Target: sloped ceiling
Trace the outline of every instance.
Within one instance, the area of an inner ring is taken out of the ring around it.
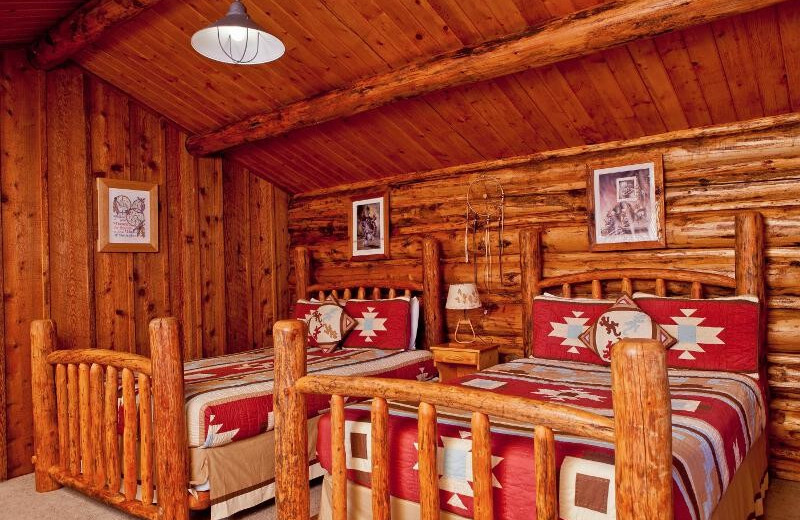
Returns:
[[[230,151],[229,155],[264,177],[295,193],[339,184],[572,146],[629,138],[800,110],[800,0],[793,0],[766,9],[642,41],[594,55],[475,84],[448,89],[312,127]],[[193,32],[223,15],[228,6],[228,0],[164,0],[75,56],[77,62],[193,132],[201,132],[338,87],[425,58],[524,30],[529,26],[601,3],[593,0],[250,0],[245,2],[253,19],[285,42],[287,54],[275,63],[257,66],[230,66],[209,61],[193,52],[188,42]]]
[[[30,43],[36,38],[83,3],[86,0],[1,0],[0,5],[0,47],[9,47]]]

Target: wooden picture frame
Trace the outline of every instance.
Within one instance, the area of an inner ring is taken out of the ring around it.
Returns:
[[[388,191],[375,194],[358,196],[350,199],[348,210],[348,232],[350,248],[350,260],[355,261],[381,259],[389,259],[389,202]]]
[[[99,178],[96,183],[97,191],[98,230],[97,243],[97,252],[158,252],[159,248],[158,183]]]
[[[587,206],[590,250],[595,251],[609,251],[662,248],[666,246],[665,233],[665,212],[663,178],[663,161],[660,155],[630,156],[613,161],[600,161],[587,164]]]

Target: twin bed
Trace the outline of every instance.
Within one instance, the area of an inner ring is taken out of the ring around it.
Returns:
[[[617,518],[744,519],[758,516],[766,481],[765,402],[763,368],[764,299],[762,218],[756,213],[737,215],[735,277],[675,269],[606,269],[545,279],[539,231],[521,233],[521,260],[526,357],[446,384],[423,381],[432,369],[427,352],[372,353],[346,350],[327,355],[308,347],[306,325],[297,319],[276,323],[273,349],[182,363],[178,323],[172,319],[155,320],[151,326],[152,359],[101,350],[58,351],[53,323],[44,320],[33,325],[35,461],[37,491],[48,491],[64,484],[142,518],[187,518],[189,508],[209,507],[216,518],[276,495],[279,519],[291,520],[309,517],[309,479],[324,474],[321,519],[370,518],[529,518],[535,509],[540,520]],[[687,320],[672,322],[683,347],[667,353],[659,342],[625,339],[614,346],[610,364],[588,362],[575,340],[599,299],[620,292],[633,294],[635,289],[656,293],[636,301],[688,292],[669,312]],[[425,239],[421,281],[351,281],[340,284],[312,284],[308,251],[296,253],[297,292],[299,296],[379,298],[422,294],[425,346],[440,343],[443,338],[438,243]],[[748,320],[733,317],[720,327],[697,310],[704,296],[741,295],[737,300],[708,299],[709,305],[742,305]],[[730,357],[730,337],[719,329],[739,324],[753,336]],[[685,357],[702,358],[693,345],[712,353],[719,367],[695,365]],[[688,324],[712,329],[710,338],[692,340]],[[539,296],[554,287],[561,291],[561,298]],[[121,386],[121,417],[116,417]]]

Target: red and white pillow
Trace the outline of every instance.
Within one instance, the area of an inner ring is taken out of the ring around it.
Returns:
[[[566,298],[549,295],[535,297],[533,304],[533,334],[532,357],[547,359],[575,361],[597,364],[606,364],[580,340],[580,336],[613,304],[613,300]]]
[[[668,366],[676,368],[741,372],[757,375],[759,370],[760,350],[760,306],[755,296],[740,296],[727,298],[699,299],[661,297],[637,292],[634,296],[636,303],[677,341],[667,353]]]
[[[308,346],[319,346],[326,353],[330,353],[336,350],[350,331],[356,326],[356,321],[348,314],[343,306],[334,299],[335,298],[330,297],[322,302],[315,301],[299,300],[295,306],[295,318],[306,322],[308,329]]]
[[[639,307],[631,296],[624,294],[616,300],[614,304],[601,314],[593,324],[579,336],[580,341],[599,356],[604,361],[610,364],[612,346],[623,339],[639,338],[644,339],[657,339],[667,350],[676,343],[675,339],[648,314]]]
[[[412,318],[411,305],[408,298],[395,298],[378,300],[348,300],[345,306],[345,310],[356,322],[355,326],[345,340],[343,346],[347,348],[374,348],[392,350],[404,350],[409,348],[412,342]]]

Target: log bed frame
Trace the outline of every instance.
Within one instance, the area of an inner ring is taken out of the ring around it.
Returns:
[[[47,492],[66,486],[132,515],[145,519],[188,520],[190,511],[210,508],[209,492],[188,493],[189,469],[186,429],[182,347],[180,325],[176,318],[153,319],[149,327],[151,357],[96,348],[57,350],[58,340],[55,323],[51,320],[37,320],[31,324],[35,486],[37,492]],[[421,282],[409,279],[356,281],[350,279],[332,283],[312,283],[311,255],[307,248],[299,247],[294,252],[297,294],[303,297],[316,296],[323,300],[327,294],[375,298],[420,295],[425,346],[441,343],[443,336],[440,247],[435,239],[425,238],[422,242]],[[124,425],[121,443],[118,432],[118,404],[120,381],[124,416]],[[276,373],[275,400],[280,400]],[[137,406],[137,402],[152,402],[152,406]]]
[[[431,383],[372,378],[306,375],[305,356],[305,324],[297,321],[280,321],[273,326],[276,349],[276,500],[279,520],[309,519],[309,495],[305,403],[307,394],[331,394],[332,506],[334,520],[347,519],[347,487],[344,422],[344,396],[372,398],[372,458],[371,489],[373,519],[388,520],[390,516],[388,431],[388,398],[418,403],[419,482],[421,519],[439,519],[439,491],[436,452],[436,407],[449,407],[472,412],[474,519],[487,520],[493,519],[490,437],[490,416],[534,424],[536,507],[538,520],[558,519],[554,430],[614,443],[617,518],[621,520],[673,519],[671,409],[665,350],[654,340],[623,340],[614,347],[611,366],[614,419],[568,406],[497,394],[490,391]],[[526,354],[530,352],[532,298],[546,288],[559,287],[565,297],[571,297],[575,285],[591,284],[591,295],[597,298],[603,296],[603,282],[620,281],[620,290],[632,292],[634,280],[654,282],[657,295],[666,295],[673,282],[690,285],[690,296],[702,299],[704,286],[721,287],[738,295],[755,294],[764,308],[763,220],[757,212],[736,215],[735,278],[711,273],[673,269],[606,269],[548,278],[543,278],[543,259],[539,230],[522,232],[521,239]]]

